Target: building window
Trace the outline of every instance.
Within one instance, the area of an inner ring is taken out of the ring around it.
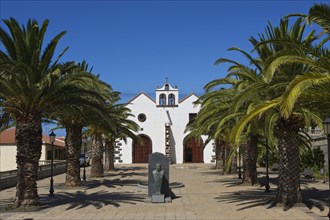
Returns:
[[[165,94],[161,94],[159,97],[159,105],[161,106],[165,106],[166,104],[166,95]]]
[[[175,98],[174,94],[170,94],[168,97],[168,105],[172,106],[175,105]]]
[[[169,89],[169,85],[167,84],[165,84],[165,90],[168,91]]]
[[[51,150],[48,150],[47,153],[47,160],[51,160]]]
[[[189,113],[189,122],[193,121],[196,117],[197,115],[197,113]]]
[[[138,120],[141,122],[144,122],[146,119],[146,115],[142,113],[141,112],[138,116]]]

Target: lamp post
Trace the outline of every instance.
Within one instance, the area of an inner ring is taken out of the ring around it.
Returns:
[[[324,130],[324,134],[326,135],[328,147],[327,149],[328,153],[328,173],[330,173],[330,118],[327,117],[324,121],[323,124]],[[330,199],[329,202],[329,210],[328,217],[330,220]],[[328,181],[329,183],[329,190],[330,188],[330,181]]]
[[[238,149],[238,160],[239,166],[238,175],[238,179],[242,179],[241,166],[241,157],[240,146]]]
[[[86,152],[87,136],[85,135],[83,135],[82,139],[84,156],[83,171],[83,181],[86,181],[86,167],[85,169],[86,165],[86,154],[85,156]]]
[[[102,153],[103,151],[102,155],[102,159],[103,163],[101,164],[106,164],[105,163],[105,151],[106,137],[103,133],[102,136],[102,140],[101,138],[102,144]],[[103,165],[102,165],[102,169],[103,169]]]
[[[266,159],[265,157],[266,161],[266,181],[265,188],[265,192],[270,192],[269,179],[269,171],[268,173],[269,165],[269,151],[268,140],[266,136]]]
[[[49,139],[51,143],[51,175],[50,184],[49,197],[54,197],[53,179],[53,145],[54,147],[53,143],[55,142],[56,134],[52,131],[49,135]]]

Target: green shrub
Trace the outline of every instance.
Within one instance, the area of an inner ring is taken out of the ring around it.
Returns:
[[[324,159],[324,154],[320,147],[318,147],[307,151],[301,155],[300,162],[300,168],[302,172],[305,168],[311,168],[314,172],[316,171],[320,171],[321,168],[324,167],[325,160]]]

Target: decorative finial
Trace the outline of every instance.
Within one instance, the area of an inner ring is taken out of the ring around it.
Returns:
[[[166,83],[168,83],[168,77],[166,77]]]

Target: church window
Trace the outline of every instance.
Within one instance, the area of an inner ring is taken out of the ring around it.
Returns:
[[[141,122],[144,122],[146,119],[146,115],[142,113],[141,112],[138,116],[138,120]]]
[[[170,94],[168,97],[168,105],[172,106],[175,105],[175,98],[174,94]]]
[[[161,94],[159,97],[159,105],[161,106],[165,106],[166,104],[166,95],[165,94]]]
[[[165,84],[165,90],[168,91],[169,89],[169,85],[167,84]]]

